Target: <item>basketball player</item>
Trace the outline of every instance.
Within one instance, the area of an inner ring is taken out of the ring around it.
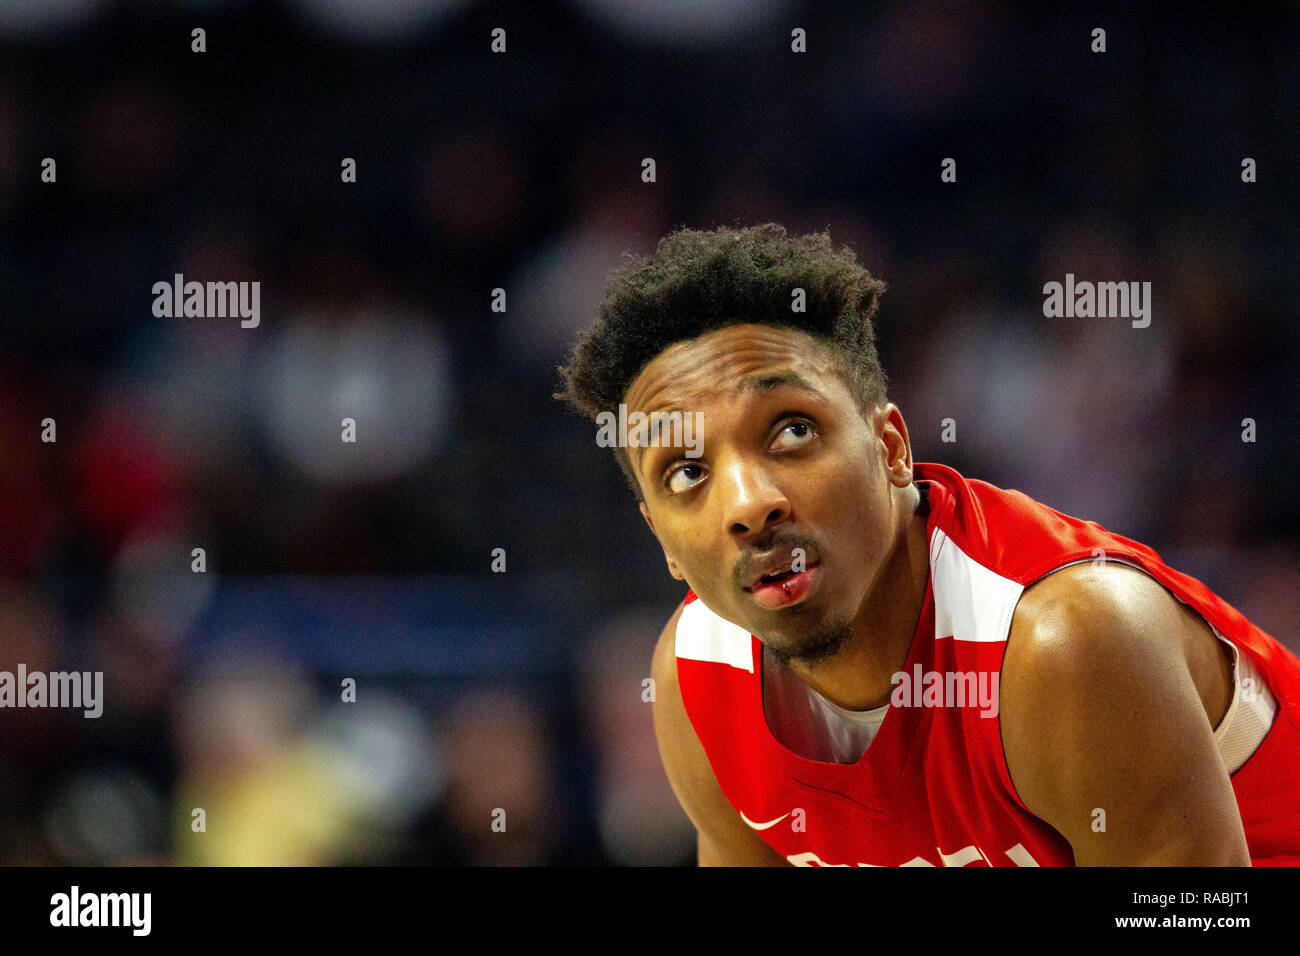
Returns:
[[[1198,581],[1167,567],[1153,549],[936,463],[914,463],[904,416],[887,398],[871,325],[883,286],[823,234],[796,238],[773,224],[744,230],[680,231],[662,240],[653,259],[631,262],[615,273],[598,321],[575,347],[562,397],[588,413],[702,414],[703,441],[694,456],[668,441],[615,448],[672,575],[690,587],[663,631],[653,657],[655,727],[668,780],[697,830],[699,865],[1235,865],[1300,863],[1300,660]]]

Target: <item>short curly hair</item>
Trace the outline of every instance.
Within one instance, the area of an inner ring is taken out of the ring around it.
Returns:
[[[779,224],[768,223],[740,229],[725,227],[704,231],[681,228],[661,239],[652,258],[624,254],[624,262],[611,276],[597,321],[578,339],[568,365],[558,368],[566,388],[554,395],[594,420],[602,412],[615,410],[633,381],[650,362],[670,345],[731,325],[752,323],[801,330],[826,345],[864,417],[886,401],[887,380],[877,354],[872,320],[886,285],[857,263],[855,253],[846,246],[836,251],[827,232],[794,237]],[[638,498],[643,497],[625,449],[615,447],[619,464]],[[792,291],[803,289],[805,312],[792,311]]]

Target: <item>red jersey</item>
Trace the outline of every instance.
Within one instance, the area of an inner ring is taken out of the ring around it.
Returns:
[[[998,719],[974,706],[891,706],[866,752],[853,764],[802,758],[775,738],[763,713],[762,646],[757,638],[712,612],[690,590],[676,631],[676,653],[682,701],[724,794],[743,819],[784,858],[797,865],[1074,865],[1072,847],[1051,825],[1029,812],[1015,791],[1005,763]],[[1153,549],[1047,507],[1021,493],[966,478],[942,464],[917,463],[913,476],[928,489],[929,584],[903,674],[999,673],[1015,607],[1025,588],[1051,571],[1101,555],[1142,568],[1208,622],[1219,637],[1235,645],[1265,679],[1278,711],[1258,750],[1231,776],[1253,864],[1300,865],[1300,660],[1200,582],[1167,567]]]

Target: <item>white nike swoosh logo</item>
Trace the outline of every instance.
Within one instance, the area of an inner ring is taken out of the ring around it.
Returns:
[[[792,810],[773,820],[764,823],[760,823],[750,820],[741,810],[740,815],[742,819],[747,825],[756,830],[765,830],[777,824],[791,814]]]

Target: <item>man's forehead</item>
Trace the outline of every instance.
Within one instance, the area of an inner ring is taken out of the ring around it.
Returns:
[[[724,398],[738,397],[746,393],[788,386],[822,393],[826,392],[825,376],[834,374],[827,350],[812,336],[793,329],[748,325],[727,327],[668,347],[650,362],[630,385],[624,398],[629,408],[649,409],[668,403],[674,404],[711,394]]]

